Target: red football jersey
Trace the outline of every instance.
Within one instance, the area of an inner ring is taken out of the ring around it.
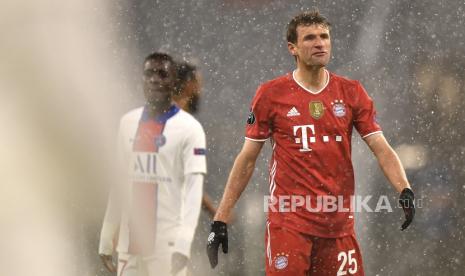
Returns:
[[[351,206],[351,198],[354,194],[354,174],[351,159],[351,137],[353,125],[363,138],[382,130],[376,121],[376,113],[372,100],[358,81],[350,80],[326,71],[327,83],[321,91],[313,92],[306,89],[296,81],[292,72],[263,84],[259,87],[253,100],[246,128],[246,139],[257,141],[264,141],[271,138],[273,152],[270,164],[270,196],[284,204],[289,204],[289,197],[299,197],[309,201],[302,206],[298,205],[295,209],[285,208],[281,211],[268,209],[269,220],[273,223],[315,236],[331,238],[340,237],[353,234],[353,211],[349,210]],[[327,195],[337,199],[338,210],[324,210],[324,199]]]

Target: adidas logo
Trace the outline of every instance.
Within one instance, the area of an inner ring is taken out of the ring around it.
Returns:
[[[292,107],[292,109],[287,113],[287,117],[298,116],[300,116],[301,115],[296,108],[297,107]]]

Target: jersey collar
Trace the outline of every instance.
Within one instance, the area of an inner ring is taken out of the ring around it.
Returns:
[[[310,93],[315,95],[321,93],[328,85],[330,80],[330,76],[329,72],[325,69],[324,70],[325,72],[327,77],[324,85],[321,89],[317,91],[313,91],[303,86],[295,77],[296,70],[295,69],[292,73],[292,78],[301,88]]]
[[[174,104],[170,106],[170,107],[167,111],[162,114],[158,115],[154,120],[158,122],[163,124],[167,122],[166,121],[172,117],[180,111],[180,108],[176,105]],[[146,121],[151,119],[149,116],[147,107],[145,105],[144,107],[141,119],[142,121]]]

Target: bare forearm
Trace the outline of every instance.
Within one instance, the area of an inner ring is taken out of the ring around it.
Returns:
[[[212,219],[216,212],[216,209],[214,205],[212,200],[209,195],[204,192],[202,199],[202,207],[208,211]]]
[[[377,156],[379,164],[385,175],[388,179],[393,187],[400,193],[404,188],[410,188],[410,186],[406,176],[405,171],[402,165],[400,160],[395,152],[392,148],[390,148]]]
[[[224,193],[222,199],[215,215],[214,220],[219,221],[228,222],[230,215],[232,209],[239,198],[241,194],[247,185],[253,173],[255,165],[255,161],[248,158],[241,153],[236,159],[228,179]]]

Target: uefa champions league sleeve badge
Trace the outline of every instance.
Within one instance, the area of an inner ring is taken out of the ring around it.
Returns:
[[[255,123],[255,115],[253,111],[251,110],[248,116],[247,123],[247,124],[251,125]]]

